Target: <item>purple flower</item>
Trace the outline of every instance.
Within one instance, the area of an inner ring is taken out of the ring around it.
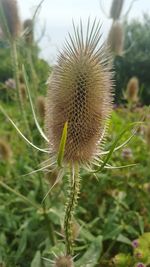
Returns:
[[[139,246],[139,241],[138,240],[134,240],[132,243],[132,245],[135,249],[136,248]]]
[[[138,267],[146,267],[146,265],[142,263],[138,263],[137,266]]]

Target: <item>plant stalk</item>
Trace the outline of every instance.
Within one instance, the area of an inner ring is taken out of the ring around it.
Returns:
[[[69,255],[73,255],[73,247],[74,243],[72,230],[73,220],[75,209],[77,202],[80,189],[80,182],[79,169],[78,164],[71,166],[71,176],[69,180],[69,186],[68,199],[66,207],[64,222],[65,239],[66,247],[66,254]]]

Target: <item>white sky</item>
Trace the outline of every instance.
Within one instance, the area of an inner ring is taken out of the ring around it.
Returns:
[[[55,61],[58,50],[63,46],[63,43],[69,30],[69,33],[72,29],[72,18],[77,24],[80,18],[81,18],[84,24],[90,15],[91,18],[98,18],[102,22],[103,26],[102,25],[103,39],[107,36],[111,23],[111,19],[108,18],[110,7],[112,0],[45,0],[42,5],[40,12],[37,18],[36,27],[36,40],[40,37],[43,29],[45,28],[45,33],[42,39],[39,44],[41,48],[41,56],[48,60],[51,64]],[[21,15],[22,20],[32,17],[37,6],[41,0],[18,0],[18,3]],[[129,14],[129,19],[135,17],[141,19],[144,12],[150,13],[150,0],[135,0],[134,4]],[[125,14],[130,5],[133,0],[125,0],[124,8],[122,14]],[[101,2],[107,16],[103,13],[100,7],[100,2]]]

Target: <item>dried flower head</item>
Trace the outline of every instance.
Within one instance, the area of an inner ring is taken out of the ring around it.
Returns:
[[[146,140],[149,147],[150,147],[150,127],[149,125],[146,129]]]
[[[36,105],[38,113],[41,118],[44,118],[45,116],[45,101],[46,103],[45,97],[40,95],[40,96],[37,97],[36,101]]]
[[[7,28],[12,38],[16,38],[19,34],[20,28],[21,30],[21,25],[18,11],[17,2],[16,0],[0,0],[0,8],[2,8],[2,12],[4,13],[4,20],[0,15],[0,22],[2,29],[5,34],[6,30],[6,26],[7,24]]]
[[[134,103],[138,101],[138,97],[139,85],[139,81],[137,77],[134,77],[130,78],[130,79],[127,85],[126,93],[126,97],[129,102],[134,102]]]
[[[20,83],[24,83],[24,77],[22,72],[20,70],[19,73],[19,81]]]
[[[27,44],[32,45],[33,43],[34,38],[33,25],[33,21],[32,19],[29,19],[25,20],[23,24],[24,34],[25,40]]]
[[[108,36],[107,43],[110,48],[111,51],[116,55],[121,56],[123,52],[124,35],[123,28],[121,23],[117,21],[116,21],[113,23]]]
[[[60,256],[55,260],[54,267],[74,267],[73,261],[71,257],[69,256]]]
[[[11,151],[10,147],[8,143],[2,139],[0,139],[0,160],[8,161],[11,157]]]
[[[114,20],[118,20],[120,16],[123,6],[124,2],[124,0],[113,0],[110,11],[110,17]]]
[[[84,37],[82,23],[81,23],[79,28],[74,28],[74,36],[69,35],[69,41],[67,41],[62,53],[60,53],[57,63],[48,81],[49,86],[48,91],[46,105],[46,129],[48,138],[50,141],[50,146],[52,154],[56,155],[58,152],[61,136],[65,122],[68,122],[67,139],[65,149],[64,160],[67,162],[72,162],[84,163],[90,161],[99,151],[101,141],[106,127],[106,123],[112,109],[112,75],[110,70],[111,66],[106,47],[104,45],[100,45],[101,36],[100,31],[100,26],[95,20],[90,30],[90,23],[88,22],[86,35]]]
[[[26,91],[26,87],[25,84],[21,83],[20,86],[20,90],[21,96],[23,101],[25,101],[27,97]]]

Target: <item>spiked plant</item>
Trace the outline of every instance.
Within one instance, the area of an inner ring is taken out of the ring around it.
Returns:
[[[125,96],[127,100],[130,104],[135,103],[138,101],[139,84],[139,81],[137,77],[132,77],[128,82],[126,91]]]
[[[39,95],[36,100],[36,105],[38,112],[39,116],[43,119],[45,116],[45,97],[41,95]]]
[[[83,166],[88,172],[95,173],[101,171],[104,167],[111,168],[107,163],[113,151],[122,148],[134,135],[134,134],[126,141],[121,145],[117,147],[118,142],[126,131],[130,129],[133,124],[124,129],[115,141],[110,150],[102,152],[102,145],[106,131],[109,117],[112,109],[112,89],[113,85],[111,67],[111,59],[105,46],[100,44],[101,38],[100,30],[101,26],[95,21],[91,24],[89,19],[87,26],[86,34],[83,34],[83,27],[81,22],[78,28],[74,27],[74,35],[69,35],[69,39],[66,43],[63,50],[60,54],[56,65],[51,76],[48,80],[48,90],[46,104],[46,117],[45,121],[46,127],[46,136],[38,123],[34,109],[29,89],[29,84],[25,69],[23,66],[23,73],[25,82],[34,119],[37,127],[41,135],[48,144],[48,148],[44,149],[38,147],[25,137],[17,127],[1,106],[1,111],[13,125],[26,142],[40,151],[49,154],[48,165],[41,168],[30,173],[34,173],[38,171],[42,171],[48,168],[53,171],[57,169],[58,175],[55,182],[48,192],[43,200],[43,202],[55,184],[64,176],[64,172],[68,174],[68,200],[66,206],[64,220],[64,227],[66,251],[66,256],[70,258],[73,254],[73,241],[74,239],[72,226],[74,222],[73,218],[80,191],[80,170]],[[102,154],[107,156],[103,162],[101,158]],[[94,165],[94,171],[92,168]]]
[[[108,36],[107,42],[110,48],[110,49],[114,55],[118,55],[121,56],[123,52],[124,35],[122,26],[120,22],[115,21],[114,23],[113,21],[113,23]]]
[[[20,30],[21,26],[20,20],[18,12],[17,4],[16,0],[0,0],[0,6],[1,10],[0,19],[0,25],[3,31],[3,35],[4,33],[6,37],[10,36],[14,39],[17,38]],[[2,13],[3,11],[3,15]]]
[[[110,61],[104,46],[98,46],[101,38],[100,31],[100,26],[95,20],[90,30],[90,24],[88,23],[86,36],[83,35],[82,23],[79,28],[74,28],[74,36],[69,35],[70,41],[67,41],[63,51],[60,55],[56,66],[48,82],[49,86],[47,97],[46,112],[46,130],[48,138],[50,141],[50,148],[51,152],[54,157],[58,154],[61,137],[64,125],[67,123],[67,135],[64,152],[63,163],[71,169],[71,180],[69,176],[70,189],[68,202],[66,208],[65,222],[64,222],[67,250],[67,254],[72,254],[72,222],[74,209],[76,205],[79,192],[79,166],[89,163],[99,152],[100,147],[99,142],[100,142],[109,116],[112,108],[112,85],[110,69]]]
[[[2,139],[0,139],[0,162],[1,160],[8,161],[10,158],[12,153],[10,147],[8,143]]]

